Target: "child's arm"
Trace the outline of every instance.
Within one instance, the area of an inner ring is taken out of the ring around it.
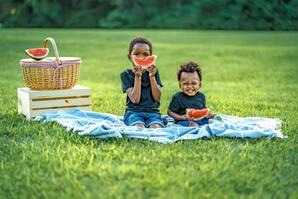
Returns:
[[[168,115],[175,119],[176,120],[180,120],[178,121],[184,120],[188,120],[187,116],[185,115],[180,115],[174,112],[169,109],[168,110]]]
[[[161,91],[160,93],[160,88],[157,83],[155,77],[153,76],[154,77],[149,77],[150,81],[150,83],[152,94],[154,100],[158,102],[160,101]]]
[[[149,77],[150,83],[153,99],[158,102],[160,101],[161,93],[159,85],[157,83],[155,76],[157,70],[155,66],[153,65],[152,65],[148,67]]]
[[[133,71],[135,73],[134,86],[135,87],[128,88],[126,91],[127,94],[131,101],[135,104],[139,104],[141,96],[141,81],[142,71],[140,67],[135,67]]]

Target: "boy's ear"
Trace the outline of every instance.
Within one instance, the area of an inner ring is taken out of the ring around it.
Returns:
[[[131,62],[131,56],[128,52],[128,58]]]

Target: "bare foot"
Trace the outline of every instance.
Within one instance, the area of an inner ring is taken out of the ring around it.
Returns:
[[[197,127],[200,126],[196,123],[192,121],[190,121],[188,125],[188,127]]]

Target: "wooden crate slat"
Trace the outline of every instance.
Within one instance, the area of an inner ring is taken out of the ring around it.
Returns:
[[[58,109],[52,109],[36,110],[32,110],[30,114],[30,118],[38,116],[46,112],[55,111],[62,110],[66,110],[70,108],[60,108]],[[90,106],[84,106],[80,107],[76,107],[79,108],[82,110],[88,111],[92,111],[92,107]]]
[[[31,99],[40,98],[50,98],[54,96],[57,97],[77,96],[91,95],[92,93],[92,91],[86,87],[76,85],[76,86],[71,89],[53,90],[32,90],[28,88],[21,88],[19,89],[25,92],[30,92],[30,97]]]
[[[18,98],[18,112],[19,114],[22,113],[25,115],[29,114],[31,108],[30,105],[29,93],[25,92],[23,92],[19,89],[17,90]]]
[[[29,119],[33,117],[37,116],[45,112],[52,111],[65,110],[75,108],[79,108],[85,110],[92,111],[92,90],[86,87],[77,85],[71,89],[55,90],[32,90],[26,87],[17,89],[18,99],[18,110],[19,114],[23,114]]]
[[[57,107],[70,106],[87,105],[91,105],[91,97],[87,98],[83,98],[71,99],[48,100],[38,101],[32,101],[31,107],[32,109],[49,107]]]

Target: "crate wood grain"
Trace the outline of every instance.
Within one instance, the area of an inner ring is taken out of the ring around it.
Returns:
[[[64,110],[74,108],[79,108],[83,110],[92,111],[92,92],[89,88],[77,85],[71,89],[55,90],[32,90],[26,87],[20,88],[17,89],[18,99],[18,110],[19,114],[23,114],[29,119],[36,116],[40,115],[45,112],[51,111]]]

